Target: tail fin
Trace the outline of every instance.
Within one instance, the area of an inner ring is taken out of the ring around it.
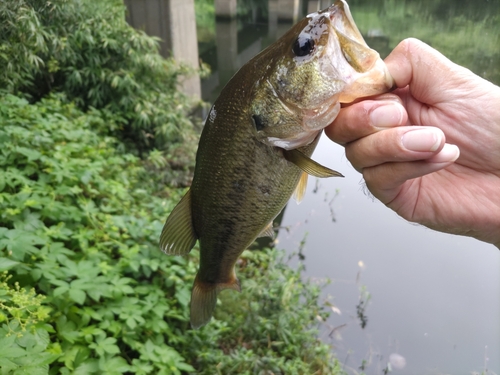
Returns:
[[[193,288],[192,293],[190,307],[190,319],[192,328],[196,329],[207,324],[211,318],[216,305],[218,293],[225,289],[232,289],[241,292],[240,283],[233,272],[233,277],[231,281],[227,283],[210,283],[204,282],[199,279],[199,273],[196,277]]]

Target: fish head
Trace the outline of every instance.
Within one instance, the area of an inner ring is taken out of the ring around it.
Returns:
[[[310,144],[324,128],[332,122],[338,114],[341,104],[351,102],[359,98],[384,93],[393,88],[394,82],[385,64],[376,51],[368,47],[352,18],[348,5],[344,0],[340,0],[325,10],[311,14],[291,28],[286,34],[256,57],[252,62],[259,77],[254,86],[254,94],[249,115],[255,129],[258,139],[268,144],[286,149],[293,149]]]

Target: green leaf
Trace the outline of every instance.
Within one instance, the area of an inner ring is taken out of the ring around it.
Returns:
[[[16,146],[15,151],[27,157],[28,159],[28,161],[33,161],[39,159],[41,155],[41,153],[35,150],[26,148],[24,147],[17,147]]]
[[[91,359],[87,360],[76,368],[73,374],[76,375],[84,375],[97,373],[99,370],[99,365],[97,361],[95,360],[89,360]]]
[[[11,347],[3,347],[0,351],[0,358],[10,358],[10,359],[14,358],[18,358],[23,356],[26,355],[26,350],[21,348],[16,345],[17,346]]]
[[[104,357],[105,353],[112,354],[116,354],[120,352],[119,348],[116,344],[116,339],[112,337],[107,337],[105,338],[101,338],[97,340],[97,343],[93,343],[89,345],[89,348],[97,350],[96,351],[100,357]]]
[[[53,296],[56,297],[57,297],[65,293],[69,290],[69,285],[66,285],[58,287],[53,290]]]
[[[101,369],[104,373],[111,374],[119,374],[124,373],[130,370],[130,367],[124,359],[120,357],[113,357],[102,359],[99,363],[100,371]]]
[[[12,371],[18,367],[19,366],[7,358],[0,357],[0,372],[2,375],[12,373]]]
[[[40,366],[37,365],[33,366],[22,366],[21,368],[17,368],[13,373],[13,375],[48,375],[49,373],[49,366],[47,365]]]
[[[79,289],[74,288],[70,288],[72,289],[69,289],[69,295],[72,300],[81,305],[83,305],[85,301],[86,297],[86,296],[85,292]]]
[[[0,272],[2,272],[10,269],[16,266],[16,265],[20,264],[20,262],[11,260],[7,258],[0,257]]]
[[[22,230],[12,229],[4,233],[4,238],[0,240],[0,249],[5,248],[12,253],[12,258],[22,261],[26,253],[34,253],[38,252],[38,248],[33,245],[44,244],[46,240],[30,232]]]

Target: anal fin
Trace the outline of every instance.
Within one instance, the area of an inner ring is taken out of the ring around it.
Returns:
[[[343,177],[343,175],[338,172],[321,165],[313,160],[297,149],[289,150],[283,149],[283,154],[285,159],[299,167],[303,171],[313,176],[321,178],[332,177],[336,176]]]
[[[160,247],[163,252],[170,255],[184,255],[188,253],[196,243],[197,237],[193,227],[191,208],[191,192],[189,189],[188,191],[181,200],[175,207],[167,219],[160,236]]]
[[[272,239],[276,238],[275,237],[275,232],[273,226],[273,221],[271,221],[261,232],[258,236],[259,237],[269,237]]]
[[[305,172],[303,172],[293,194],[293,196],[297,204],[299,204],[302,200],[305,194],[307,186],[308,178],[308,174]]]

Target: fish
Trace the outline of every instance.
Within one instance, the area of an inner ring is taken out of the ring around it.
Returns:
[[[368,47],[358,29],[344,0],[339,0],[325,10],[310,14],[296,24],[279,39],[245,64],[225,86],[209,111],[199,142],[193,180],[189,189],[167,218],[160,236],[160,249],[168,255],[187,255],[199,240],[200,263],[191,294],[190,321],[193,330],[209,323],[215,309],[218,292],[227,289],[241,291],[241,285],[235,273],[235,265],[242,252],[261,236],[274,236],[273,221],[293,195],[299,203],[306,189],[308,175],[324,178],[343,175],[313,161],[311,157],[321,133],[338,115],[342,103],[349,103],[357,99],[390,91],[394,86],[394,82],[378,52]]]

